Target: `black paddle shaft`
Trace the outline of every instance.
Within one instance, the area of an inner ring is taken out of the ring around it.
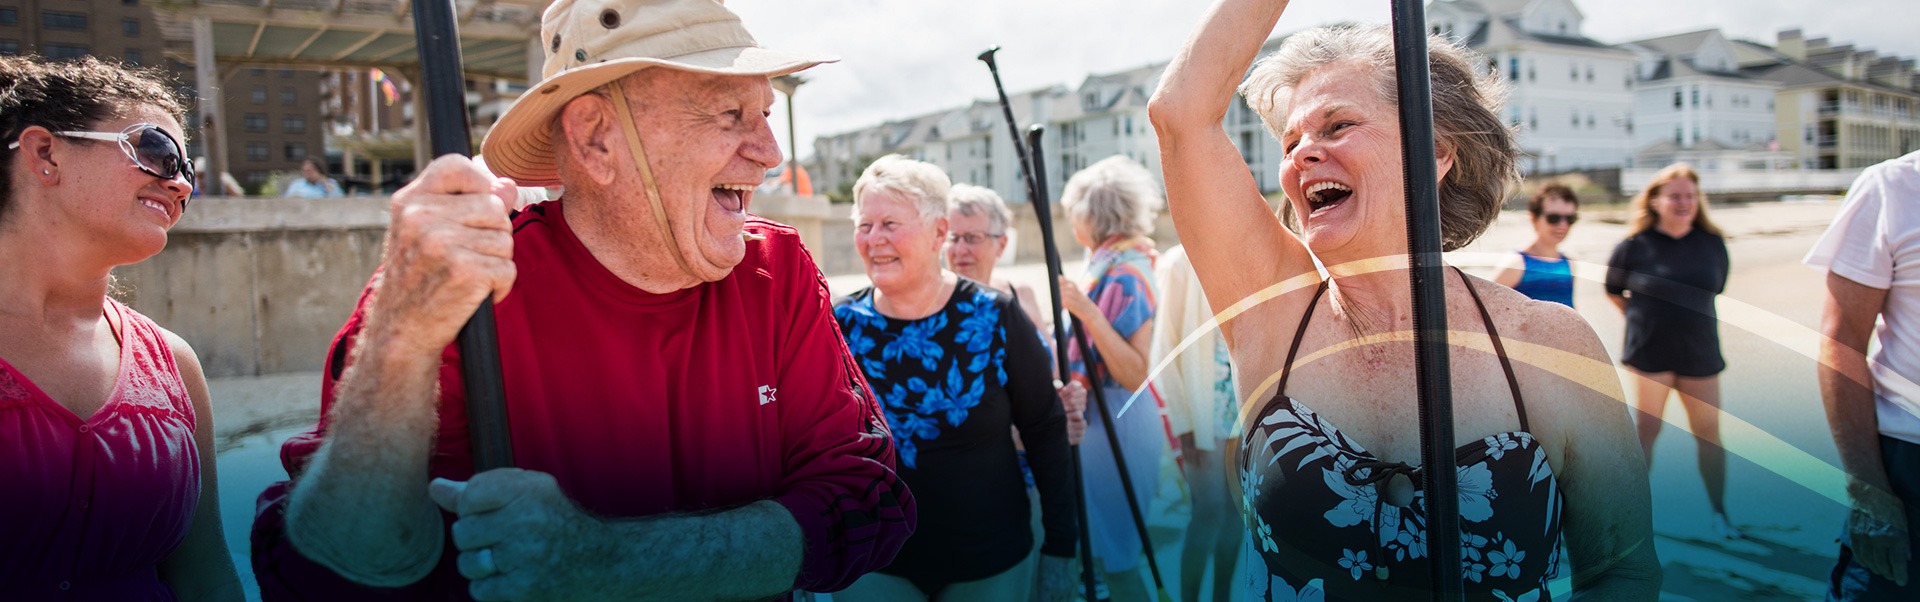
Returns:
[[[433,156],[471,154],[471,135],[466,104],[462,58],[452,0],[421,0],[414,3],[414,19],[420,58],[425,117]],[[478,472],[513,465],[493,304],[485,298],[458,335],[474,469]]]
[[[1445,275],[1439,214],[1428,42],[1422,3],[1412,0],[1392,0],[1392,20],[1408,225],[1410,270],[1422,452],[1421,462],[1427,506],[1428,555],[1431,567],[1433,600],[1450,602],[1464,599],[1460,554],[1457,479],[1453,457],[1454,444],[1445,294]]]

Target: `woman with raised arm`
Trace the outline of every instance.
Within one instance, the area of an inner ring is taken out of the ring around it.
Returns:
[[[1246,400],[1239,462],[1242,505],[1258,557],[1252,588],[1267,600],[1319,595],[1329,600],[1425,599],[1430,584],[1418,431],[1404,188],[1391,36],[1385,26],[1320,28],[1292,35],[1277,53],[1247,71],[1287,3],[1273,0],[1222,0],[1165,73],[1149,109],[1158,137],[1172,215],[1211,306],[1232,316],[1222,325]],[[1470,600],[1545,600],[1566,543],[1576,599],[1653,600],[1661,578],[1651,538],[1648,483],[1610,361],[1592,329],[1566,306],[1531,299],[1454,269],[1445,278],[1455,425],[1462,446],[1455,451],[1464,578]],[[1475,73],[1466,50],[1435,37],[1429,41],[1442,237],[1447,250],[1466,245],[1489,226],[1515,176],[1513,138],[1497,117],[1501,86]],[[1280,182],[1302,232],[1293,234],[1268,209],[1242,157],[1220,125],[1237,89],[1281,143]],[[1315,256],[1327,265],[1328,279],[1315,272]]]

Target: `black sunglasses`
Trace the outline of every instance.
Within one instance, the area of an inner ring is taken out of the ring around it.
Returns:
[[[1546,213],[1541,216],[1549,225],[1556,226],[1564,224],[1571,225],[1578,221],[1579,217],[1577,214],[1566,214]]]
[[[183,175],[190,188],[195,185],[195,177],[180,143],[163,128],[154,124],[142,123],[132,125],[119,132],[56,131],[52,134],[65,137],[118,142],[124,153],[143,172],[156,177],[170,180]],[[17,140],[8,146],[9,150],[18,149],[20,144]]]

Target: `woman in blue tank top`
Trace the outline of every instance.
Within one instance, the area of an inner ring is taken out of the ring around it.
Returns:
[[[1578,217],[1578,199],[1572,189],[1561,183],[1548,183],[1532,196],[1527,206],[1536,236],[1532,244],[1519,250],[1500,266],[1493,281],[1512,288],[1530,298],[1573,306],[1573,280],[1568,259],[1558,249]]]

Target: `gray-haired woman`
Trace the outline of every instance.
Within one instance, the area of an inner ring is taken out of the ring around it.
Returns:
[[[918,528],[888,567],[863,577],[834,598],[855,601],[1025,599],[1034,588],[1035,565],[1026,488],[1008,428],[1018,426],[1040,497],[1044,539],[1037,560],[1042,600],[1064,600],[1073,585],[1069,568],[1077,539],[1066,421],[1059,395],[1085,395],[1073,387],[1056,392],[1049,356],[1028,316],[1004,293],[940,268],[940,253],[947,234],[948,177],[936,166],[891,154],[870,165],[854,185],[855,246],[874,285],[835,302],[834,314],[888,421],[900,458],[899,475],[913,492],[918,506]]]
[[[1039,309],[1037,293],[1024,283],[1016,283],[994,275],[995,268],[1008,249],[1012,214],[1004,200],[993,189],[969,184],[956,184],[950,189],[948,207],[949,232],[945,252],[948,267],[955,273],[1011,294],[1020,306],[1041,329],[1043,340],[1052,320]]]
[[[1384,26],[1320,28],[1293,34],[1274,55],[1247,71],[1287,3],[1274,0],[1221,0],[1166,72],[1148,110],[1157,132],[1173,216],[1210,304],[1217,313],[1251,298],[1260,301],[1223,325],[1245,399],[1259,401],[1244,416],[1239,470],[1245,516],[1265,569],[1253,586],[1272,600],[1318,594],[1328,599],[1424,599],[1429,581],[1424,493],[1418,489],[1420,438],[1413,435],[1417,415],[1403,174],[1391,36]],[[1588,325],[1566,306],[1540,301],[1456,271],[1446,277],[1455,423],[1465,444],[1455,451],[1460,517],[1462,565],[1469,600],[1546,600],[1548,581],[1558,573],[1563,539],[1573,566],[1575,599],[1652,600],[1661,581],[1650,529],[1650,498],[1645,469],[1606,350]],[[1496,113],[1504,93],[1499,83],[1475,72],[1479,59],[1444,39],[1432,38],[1430,54],[1442,236],[1446,250],[1466,245],[1490,225],[1514,176],[1515,143]],[[1280,184],[1302,227],[1296,237],[1271,214],[1239,151],[1219,125],[1237,89],[1281,142]],[[1328,282],[1316,273],[1315,257],[1327,265]]]
[[[1097,162],[1071,177],[1061,197],[1076,241],[1090,252],[1082,282],[1061,278],[1062,303],[1085,331],[1093,351],[1091,358],[1080,357],[1079,349],[1068,342],[1074,378],[1087,387],[1100,386],[1115,420],[1109,429],[1099,412],[1092,412],[1081,450],[1093,548],[1116,600],[1150,600],[1138,569],[1142,550],[1108,438],[1120,442],[1138,501],[1147,502],[1157,490],[1160,459],[1169,445],[1157,397],[1145,389],[1155,300],[1152,288],[1155,251],[1150,234],[1162,200],[1151,175],[1141,165],[1121,155]]]

